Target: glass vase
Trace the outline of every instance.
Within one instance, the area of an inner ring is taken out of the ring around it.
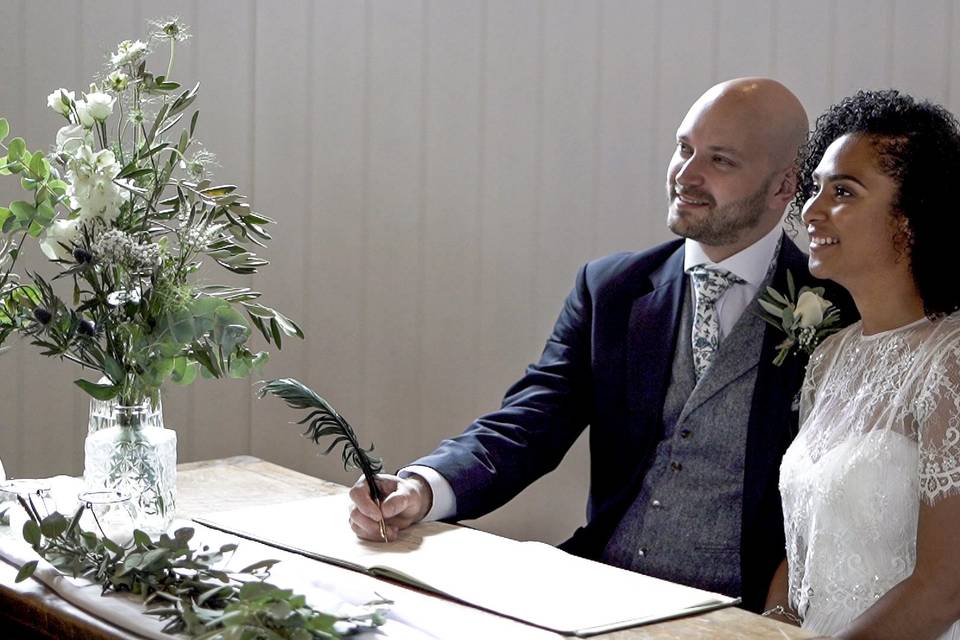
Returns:
[[[106,421],[99,415],[97,428],[91,430],[85,441],[84,482],[89,491],[103,490],[116,491],[130,498],[135,517],[135,526],[151,535],[166,531],[174,519],[176,486],[176,432],[163,427],[162,415],[147,402],[134,406],[113,405]]]

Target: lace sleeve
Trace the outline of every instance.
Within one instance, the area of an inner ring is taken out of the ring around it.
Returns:
[[[960,334],[955,328],[942,336],[930,346],[934,354],[929,359],[929,367],[917,393],[913,413],[917,422],[919,455],[918,460],[919,490],[921,500],[931,505],[946,497],[960,493]],[[925,358],[919,358],[918,363],[924,362]]]

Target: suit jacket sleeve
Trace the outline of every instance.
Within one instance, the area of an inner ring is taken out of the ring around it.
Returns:
[[[587,283],[588,264],[579,270],[574,288],[568,296],[538,362],[528,367],[524,376],[508,389],[500,409],[477,419],[460,435],[443,441],[435,451],[413,463],[435,468],[450,484],[457,498],[457,519],[466,519],[480,517],[504,504],[541,476],[555,468],[591,419],[593,403],[590,362],[591,296]]]

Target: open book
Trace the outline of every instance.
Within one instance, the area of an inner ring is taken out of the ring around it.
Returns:
[[[418,524],[403,532],[399,540],[388,544],[359,541],[347,524],[349,504],[345,494],[210,514],[197,522],[344,567],[399,581],[470,605],[567,635],[586,636],[737,604],[737,600],[579,558],[540,542],[520,542],[468,528],[439,522]]]

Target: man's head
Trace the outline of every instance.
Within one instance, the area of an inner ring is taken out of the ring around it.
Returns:
[[[761,238],[776,226],[795,191],[794,163],[800,146],[806,138],[808,123],[806,114],[798,99],[782,84],[766,78],[741,78],[721,83],[711,88],[694,103],[677,129],[677,144],[667,172],[668,226],[674,233],[698,241],[711,259],[718,262],[740,251]]]

